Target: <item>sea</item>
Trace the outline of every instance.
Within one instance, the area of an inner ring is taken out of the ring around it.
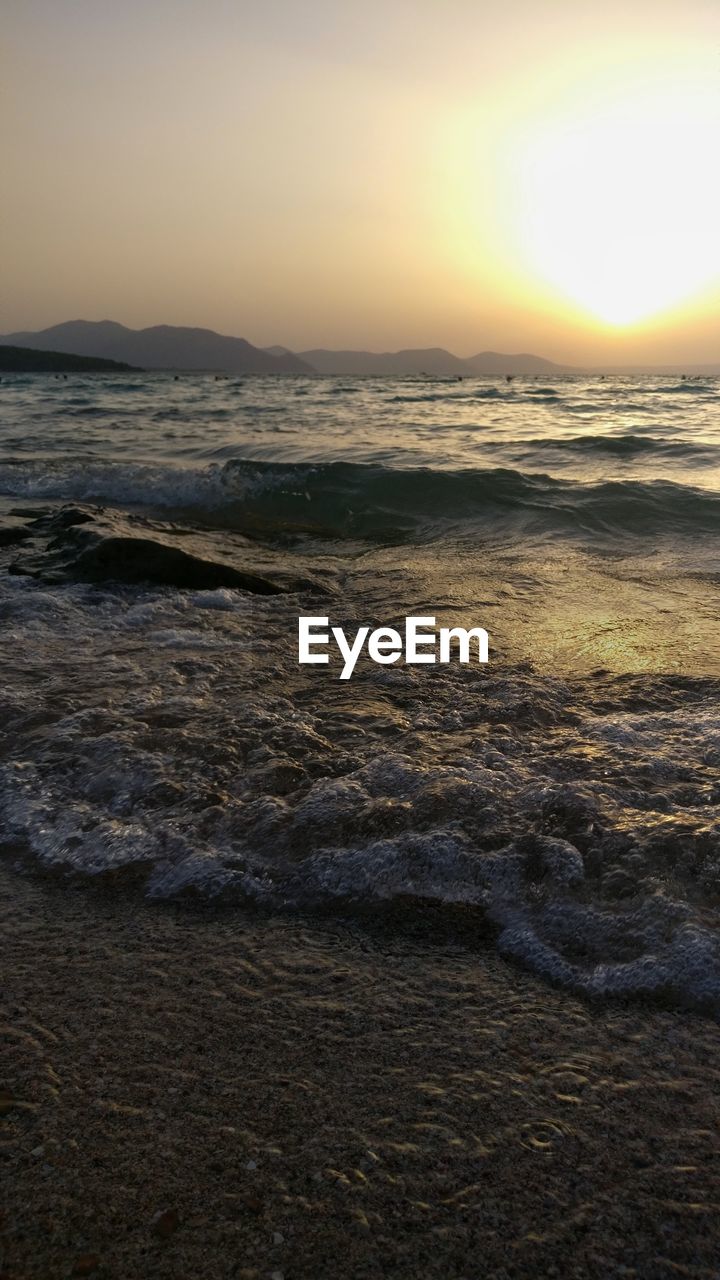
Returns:
[[[164,903],[357,919],[426,939],[460,936],[478,957],[490,946],[544,980],[597,1000],[638,998],[719,1015],[720,994],[720,380],[687,376],[464,379],[272,378],[130,373],[99,375],[5,375],[0,384],[0,833],[4,858],[18,868]],[[434,616],[438,626],[485,627],[490,639],[489,663],[381,664],[362,657],[349,681],[339,680],[341,663],[298,664],[298,616],[325,616],[352,635],[359,625],[403,627],[407,615]],[[183,586],[142,572],[156,544],[216,567]],[[271,583],[273,594],[226,584],[227,565]],[[95,537],[91,575],[85,559],[71,538]],[[116,568],[134,538],[133,580]]]

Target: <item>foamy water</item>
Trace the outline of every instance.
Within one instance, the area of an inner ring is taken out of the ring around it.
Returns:
[[[635,993],[720,1010],[720,712],[720,555],[720,383],[712,379],[491,380],[244,380],[133,375],[116,377],[16,377],[0,386],[0,498],[12,524],[78,501],[130,512],[148,538],[171,526],[187,545],[265,570],[279,564],[327,587],[265,599],[227,588],[200,591],[1,576],[2,720],[0,790],[5,846],[11,858],[66,874],[97,877],[158,899],[187,894],[301,910],[416,912],[430,902],[544,977],[592,995]],[[348,685],[330,668],[297,667],[297,615],[318,611],[347,628],[397,623],[408,613],[435,613],[442,625],[484,625],[492,637],[489,667],[380,667],[363,660]],[[4,565],[22,559],[22,547],[6,546]]]

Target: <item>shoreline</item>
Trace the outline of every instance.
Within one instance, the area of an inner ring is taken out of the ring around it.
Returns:
[[[10,1042],[4,1099],[7,1165],[6,1274],[16,1280],[44,1280],[84,1274],[128,1280],[184,1277],[303,1280],[391,1276],[478,1280],[483,1277],[717,1276],[718,1146],[715,1102],[720,1026],[698,1016],[632,1004],[591,1007],[579,998],[544,985],[491,952],[370,934],[359,926],[319,920],[154,907],[29,878],[1,868]]]

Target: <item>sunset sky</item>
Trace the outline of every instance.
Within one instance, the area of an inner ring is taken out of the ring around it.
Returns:
[[[386,348],[441,345],[467,355],[482,349],[529,350],[564,361],[720,361],[720,177],[720,5],[717,0],[361,0],[204,0],[5,0],[3,66],[3,281],[0,329],[38,328],[72,318],[203,325],[268,345]]]

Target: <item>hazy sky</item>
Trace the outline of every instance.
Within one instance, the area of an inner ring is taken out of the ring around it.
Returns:
[[[531,350],[562,360],[720,360],[720,193],[716,148],[720,132],[720,2],[711,0],[296,0],[4,0],[2,167],[3,181],[1,331],[36,328],[71,318],[112,318],[134,326],[164,322],[205,325],[266,345],[390,348],[441,344],[466,355],[482,349]]]

